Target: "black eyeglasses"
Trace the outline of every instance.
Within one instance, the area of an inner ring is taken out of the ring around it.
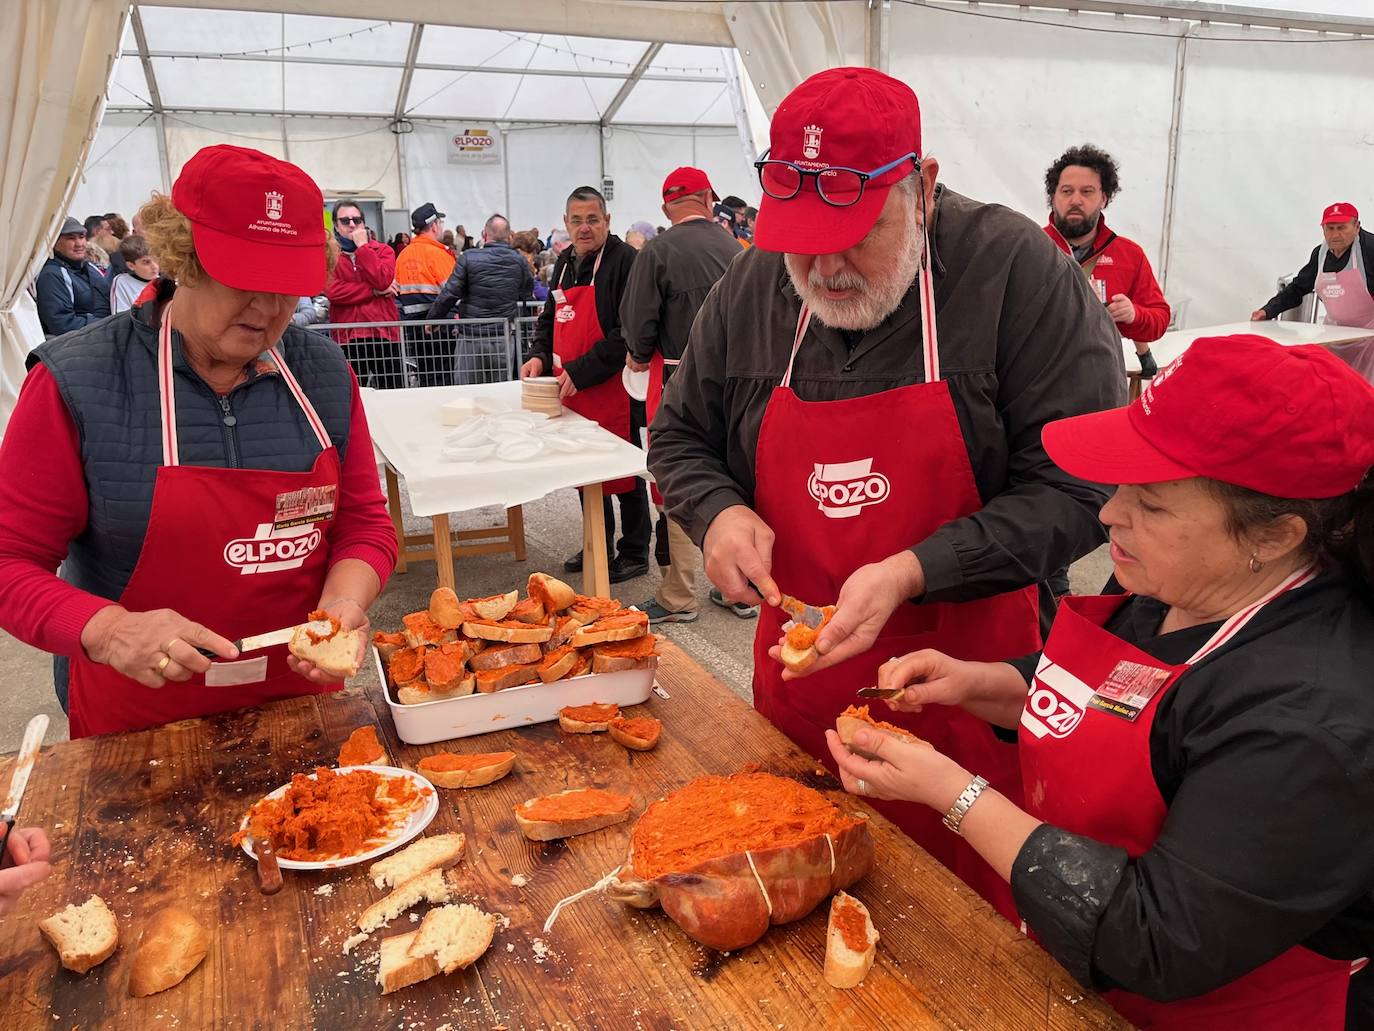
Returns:
[[[364,218],[361,216],[356,217],[346,216],[340,216],[335,220],[342,225],[360,225],[364,224]]]
[[[848,207],[858,202],[868,181],[894,169],[909,160],[919,165],[919,156],[914,152],[910,152],[880,167],[867,172],[852,168],[837,166],[821,169],[805,169],[792,162],[767,158],[769,151],[765,151],[764,156],[754,163],[763,192],[770,197],[780,200],[791,200],[800,193],[806,178],[814,178],[816,191],[826,203],[836,207]]]

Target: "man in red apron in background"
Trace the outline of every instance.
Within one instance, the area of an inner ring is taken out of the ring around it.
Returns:
[[[1252,321],[1269,320],[1299,305],[1308,292],[1315,292],[1325,310],[1324,324],[1374,329],[1374,234],[1361,229],[1358,210],[1350,203],[1338,202],[1327,207],[1322,216],[1323,243],[1314,249],[1308,264],[1277,295],[1250,316]],[[1374,335],[1363,339],[1325,346],[1349,364],[1367,380],[1374,382]]]
[[[632,443],[630,399],[621,380],[627,350],[620,326],[619,309],[636,251],[610,232],[610,218],[602,193],[587,185],[571,192],[565,208],[565,224],[573,243],[560,254],[549,277],[550,295],[538,319],[532,356],[523,364],[521,377],[555,375],[564,405]],[[610,583],[618,583],[647,573],[650,530],[647,489],[641,477],[631,477],[604,483],[604,508]],[[619,501],[622,536],[618,550],[613,546],[614,526],[610,495]],[[566,572],[580,572],[584,556],[579,552],[563,564]]]
[[[753,249],[737,257],[705,303],[651,430],[650,466],[672,513],[704,547],[708,575],[732,600],[765,601],[754,650],[754,704],[809,754],[831,764],[823,734],[887,658],[924,646],[951,649],[962,657],[1008,657],[1037,649],[1040,638],[1035,584],[1104,540],[1095,512],[1106,495],[1053,469],[1039,442],[1040,426],[1054,416],[1118,405],[1124,396],[1124,365],[1112,321],[1077,268],[1031,221],[936,187],[937,163],[922,157],[919,104],[909,86],[871,69],[837,68],[812,76],[783,101],[772,120],[770,151],[757,163],[763,193]],[[899,718],[879,706],[875,715],[901,723],[1021,797],[1016,749],[968,714],[939,709]],[[928,810],[898,802],[879,808],[1009,916],[1012,911],[1007,885]],[[787,618],[776,608],[783,591],[816,605],[838,606],[819,642],[822,657],[802,680],[786,672],[771,654]]]

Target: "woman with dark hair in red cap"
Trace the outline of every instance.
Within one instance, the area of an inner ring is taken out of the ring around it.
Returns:
[[[1115,570],[1111,594],[1066,599],[1042,653],[1007,663],[968,663],[926,649],[890,661],[879,670],[879,687],[905,690],[892,707],[957,706],[1020,737],[1025,809],[929,745],[866,731],[854,743],[879,758],[863,759],[827,735],[846,788],[858,794],[928,804],[1009,882],[1025,925],[1060,962],[1141,1028],[1323,1031],[1349,1027],[1372,1026],[1349,986],[1374,948],[1374,486],[1374,391],[1340,360],[1316,346],[1285,347],[1258,336],[1200,339],[1128,407],[1051,422],[1042,435],[1050,458],[1075,477],[1122,484],[1102,510]]]
[[[356,381],[336,343],[291,325],[298,298],[321,293],[328,264],[321,191],[300,168],[251,149],[218,145],[198,151],[182,169],[170,196],[154,195],[139,217],[163,273],[131,310],[49,341],[31,355],[30,371],[0,447],[0,627],[55,656],[55,677],[73,738],[144,727],[342,686],[279,647],[240,655],[233,640],[305,622],[311,610],[326,609],[346,628],[360,627],[395,563],[398,543],[380,491],[373,451]]]

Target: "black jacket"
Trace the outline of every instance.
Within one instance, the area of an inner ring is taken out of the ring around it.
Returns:
[[[533,297],[533,277],[527,261],[522,254],[502,241],[461,252],[449,277],[428,313],[429,319],[443,319],[458,304],[460,319],[513,318],[517,316],[518,303]]]
[[[703,218],[679,223],[647,242],[633,265],[620,311],[622,327],[629,352],[638,361],[647,363],[657,350],[668,360],[679,360],[686,348],[690,329],[709,291],[722,276],[731,261],[743,251],[736,239],[712,220]],[[668,366],[664,369],[666,383],[675,366]]]
[[[75,263],[54,254],[43,265],[36,280],[37,308],[44,333],[49,337],[67,333],[109,316],[111,312],[110,295],[110,280],[90,261]]]
[[[619,312],[632,266],[638,252],[612,233],[603,246],[604,256],[596,278],[595,293],[597,315],[604,337],[585,355],[564,365],[575,387],[582,390],[620,375],[625,362],[626,346],[621,327]],[[558,257],[549,276],[550,295],[538,317],[531,357],[541,357],[545,375],[552,375],[552,364],[555,290],[590,284],[597,254],[591,253],[578,260],[573,247],[569,246]]]
[[[1284,312],[1300,306],[1305,296],[1313,291],[1317,272],[1316,264],[1323,245],[1319,245],[1313,249],[1308,262],[1287,286],[1282,289],[1262,307],[1266,314],[1271,319]],[[1357,244],[1361,249],[1361,256],[1366,278],[1366,288],[1374,295],[1374,234],[1361,228]],[[1346,268],[1353,252],[1353,248],[1339,258],[1328,252],[1322,271],[1337,272]]]

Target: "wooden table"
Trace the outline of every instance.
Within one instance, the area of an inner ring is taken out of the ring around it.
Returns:
[[[469,841],[460,872],[465,895],[511,920],[476,967],[381,997],[372,964],[381,937],[414,927],[404,915],[347,957],[340,950],[363,908],[379,897],[361,866],[319,874],[286,873],[286,888],[273,898],[258,893],[254,866],[226,841],[247,805],[297,772],[334,761],[339,745],[356,725],[377,722],[392,758],[409,767],[441,746],[409,747],[397,742],[379,690],[300,699],[141,732],[60,744],[43,752],[23,803],[25,821],[46,823],[54,842],[55,873],[26,895],[0,931],[0,1027],[13,1028],[434,1028],[785,1028],[1105,1029],[1129,1026],[882,817],[873,814],[876,868],[852,890],[868,905],[881,935],[876,966],[859,989],[834,991],[821,979],[827,906],[734,954],[719,954],[694,944],[658,910],[636,911],[595,895],[567,907],[550,933],[541,928],[555,901],[593,883],[623,861],[630,824],[546,845],[527,842],[515,828],[510,807],[522,799],[575,785],[595,785],[633,794],[635,811],[703,772],[731,773],[749,760],[817,787],[848,806],[859,804],[741,700],[666,642],[658,680],[672,698],[653,697],[648,707],[665,722],[664,741],[654,753],[629,753],[602,735],[569,737],[550,724],[458,742],[457,751],[512,748],[522,756],[513,775],[484,789],[441,792],[440,812],[429,832],[463,831]],[[152,912],[171,902],[187,907],[214,929],[206,961],[178,987],[143,1000],[126,994],[133,944]],[[64,971],[33,921],[94,892],[101,894],[120,918],[122,942],[114,957],[82,978]]]

